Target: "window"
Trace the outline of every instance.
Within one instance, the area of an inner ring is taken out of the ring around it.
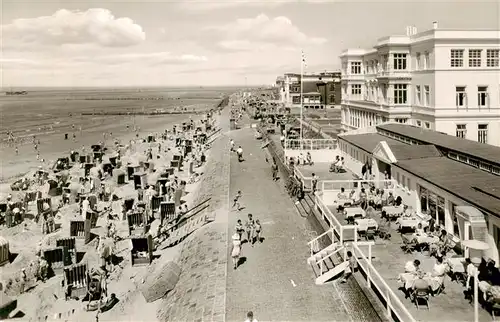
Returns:
[[[417,120],[416,123],[417,126],[420,127],[422,126],[422,122],[419,120]]]
[[[351,62],[351,74],[361,74],[361,62]]]
[[[353,84],[351,90],[352,95],[361,95],[362,91],[362,89],[361,84]]]
[[[478,142],[481,143],[487,144],[488,142],[488,124],[479,124],[478,127]]]
[[[466,99],[466,87],[464,86],[456,86],[456,106],[458,107],[462,107],[467,106]]]
[[[429,69],[430,67],[430,57],[429,52],[425,52],[424,55],[424,69]]]
[[[469,49],[468,54],[469,67],[481,67],[481,54],[482,50],[478,49]]]
[[[500,49],[487,49],[486,54],[486,66],[489,67],[499,67]]]
[[[486,107],[488,104],[488,87],[486,86],[478,86],[478,107]]]
[[[420,85],[416,85],[415,90],[415,105],[421,105],[421,87]]]
[[[425,122],[425,128],[430,129],[430,123],[429,122]]]
[[[394,87],[394,103],[397,104],[406,104],[407,102],[407,85],[405,84],[395,84]]]
[[[407,54],[401,53],[396,53],[395,52],[393,61],[394,67],[393,65],[394,70],[406,70],[407,68]]]
[[[405,175],[401,175],[401,185],[404,189],[406,186],[405,187],[406,182],[406,178]]]
[[[409,177],[407,177],[407,187],[410,192],[411,189],[411,182]]]
[[[429,85],[425,85],[424,88],[424,106],[429,106],[430,104],[430,89]]]
[[[420,70],[421,66],[421,55],[420,53],[416,53],[416,63],[415,70]]]
[[[453,67],[463,67],[463,58],[464,50],[462,49],[452,49],[451,52],[450,66]]]
[[[464,139],[466,136],[466,132],[467,132],[466,128],[466,124],[457,124],[456,127],[456,137]]]

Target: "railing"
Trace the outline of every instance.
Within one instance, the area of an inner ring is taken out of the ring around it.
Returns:
[[[337,148],[337,140],[335,139],[286,139],[284,145],[286,150],[323,150],[328,149],[332,150]]]
[[[332,234],[331,237],[332,244],[334,241],[334,234],[333,229],[329,229],[320,235],[316,237],[307,243],[310,247],[310,253],[312,257],[314,254],[314,249],[319,249],[318,244],[318,240],[323,237],[330,233]]]
[[[368,259],[359,247],[362,243],[353,242],[352,245],[353,254],[358,264],[358,267],[362,269],[366,277],[368,287],[376,290],[381,298],[385,301],[387,317],[392,319],[394,315],[398,321],[405,322],[414,322],[416,321],[406,307],[400,300],[398,297],[385,281],[375,268],[371,262],[372,255],[371,252],[371,243],[369,247]]]
[[[306,177],[302,174],[298,168],[294,167],[293,170],[294,175],[302,184],[303,190],[307,192],[312,191],[312,177]],[[308,185],[305,184],[308,183]]]
[[[331,228],[335,232],[335,236],[337,236],[342,246],[344,243],[345,231],[353,230],[353,234],[354,242],[357,242],[358,232],[357,233],[358,225],[342,225],[337,218],[333,215],[328,207],[324,203],[319,195],[319,192],[316,192],[315,197],[315,201],[316,205],[319,209],[318,210],[326,219],[328,223]]]
[[[392,179],[386,180],[367,180],[359,179],[357,180],[324,180],[320,181],[321,183],[321,191],[338,191],[342,188],[344,188],[347,194],[351,190],[355,190],[361,187],[361,184],[367,184],[371,186],[378,186],[388,191],[394,192],[395,188],[396,188],[397,184],[396,180]]]

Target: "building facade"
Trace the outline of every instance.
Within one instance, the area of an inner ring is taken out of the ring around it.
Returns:
[[[325,72],[321,73],[307,74],[302,75],[303,79],[302,87],[304,108],[309,109],[322,109],[332,107],[341,103],[340,72]],[[286,73],[283,78],[283,82],[280,82],[281,88],[280,92],[281,100],[287,107],[300,107],[301,97],[300,99],[301,87],[301,75],[294,73]]]
[[[500,30],[457,30],[439,29],[436,22],[432,29],[418,34],[415,27],[407,27],[407,33],[403,36],[390,36],[379,39],[377,45],[370,50],[356,49],[348,49],[341,54],[342,74],[342,127],[344,131],[380,124],[389,121],[406,123],[427,129],[431,129],[465,139],[500,146]]]

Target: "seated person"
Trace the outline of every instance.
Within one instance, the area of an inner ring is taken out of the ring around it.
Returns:
[[[417,273],[421,272],[420,265],[421,264],[419,260],[417,259],[412,261],[411,260],[406,263],[405,266],[405,273],[417,274]]]
[[[397,198],[395,200],[395,206],[399,206],[398,207],[402,205],[402,200],[401,196],[397,196]]]
[[[444,277],[448,269],[448,265],[445,264],[442,257],[438,257],[430,275],[430,280],[429,278],[431,290],[434,292],[438,291],[441,286],[442,286],[444,281]]]
[[[312,160],[312,156],[311,156],[310,152],[307,152],[306,157],[306,161],[308,165],[312,165],[313,164]]]
[[[422,225],[420,222],[417,226],[416,230],[415,231],[415,235],[420,236],[425,236],[427,235],[422,227]]]
[[[389,194],[387,198],[386,203],[389,206],[394,206],[395,202],[395,200],[392,192],[389,192]]]
[[[346,196],[345,190],[342,186],[341,189],[337,196],[338,200],[344,200],[348,199],[347,194]]]
[[[339,172],[343,171],[343,163],[344,165],[343,156],[340,160],[339,158],[335,164],[335,172]]]
[[[340,159],[341,158],[337,155],[335,159],[330,165],[329,171],[331,172],[335,172],[336,170],[336,165],[337,163]]]
[[[353,200],[351,201],[355,202],[355,190],[351,190],[350,194],[349,195],[348,199]]]
[[[449,245],[450,247],[450,242],[446,230],[442,229],[440,234],[439,237],[439,241],[435,244],[431,244],[430,247],[430,251],[431,255],[435,255],[437,257],[442,257],[447,254],[446,253],[448,250]]]

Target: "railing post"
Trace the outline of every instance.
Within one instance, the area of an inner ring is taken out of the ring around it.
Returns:
[[[372,249],[371,244],[368,244],[368,261],[367,278],[367,287],[370,288],[371,286],[371,274],[370,274],[372,263],[371,258],[372,260]]]
[[[357,226],[354,226],[354,242],[357,242],[358,234],[357,230]]]
[[[339,230],[340,232],[339,236],[340,238],[340,245],[344,246],[342,245],[344,244],[343,241],[343,226],[341,225]]]

